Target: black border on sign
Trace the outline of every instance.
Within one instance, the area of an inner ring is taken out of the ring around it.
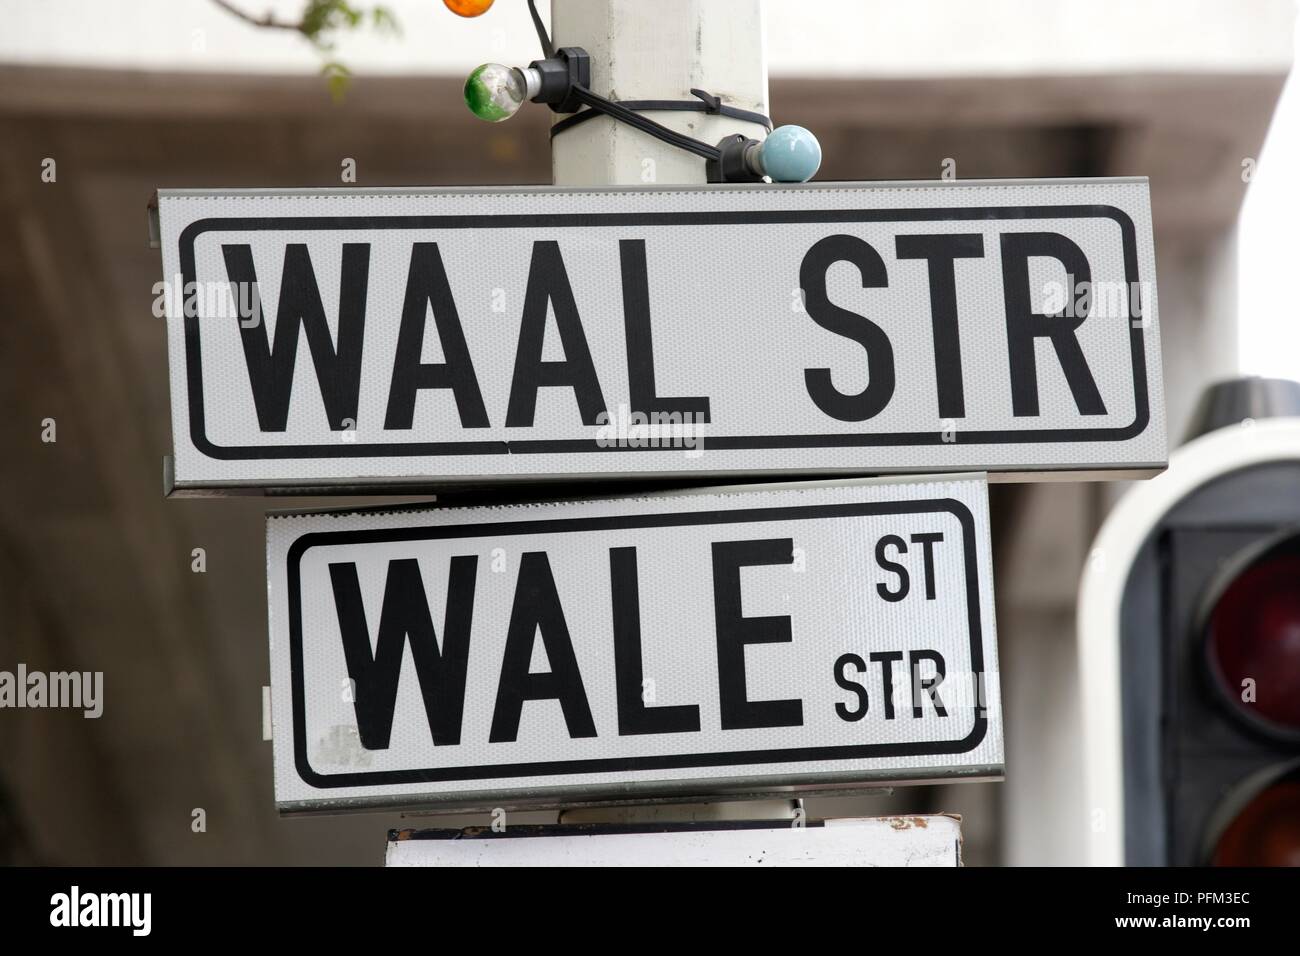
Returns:
[[[295,765],[301,780],[316,788],[329,788],[649,770],[966,753],[978,746],[987,732],[987,718],[977,700],[973,710],[973,730],[962,740],[829,746],[632,757],[601,758],[406,770],[320,774],[311,767],[307,753],[300,566],[303,555],[311,548],[331,545],[483,537],[502,535],[579,533],[586,531],[731,524],[753,522],[947,512],[957,518],[962,530],[972,674],[984,673],[979,580],[973,515],[962,501],[946,498],[905,501],[812,505],[665,514],[531,520],[458,525],[307,533],[294,541],[287,553],[290,670]]]
[[[182,231],[179,240],[182,279],[187,286],[195,280],[194,240],[208,231],[550,228],[632,226],[895,222],[1007,219],[1109,218],[1121,228],[1127,288],[1140,288],[1135,226],[1128,214],[1111,205],[1084,204],[1076,205],[969,207],[882,210],[533,214],[430,216],[383,216],[208,218],[194,221]],[[397,443],[254,446],[216,446],[206,436],[198,316],[184,317],[188,409],[191,441],[199,452],[218,460],[242,460],[461,455],[484,455],[655,451],[661,449],[602,444],[596,439],[526,439],[511,441],[453,441]],[[1144,331],[1133,323],[1127,295],[1124,315],[1129,324],[1135,407],[1135,421],[1124,427],[965,431],[958,429],[955,442],[944,442],[941,431],[845,434],[729,436],[708,438],[708,447],[717,450],[795,448],[918,446],[938,444],[999,444],[1127,440],[1141,433],[1150,421]]]

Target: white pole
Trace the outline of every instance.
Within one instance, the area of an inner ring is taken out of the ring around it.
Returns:
[[[692,87],[722,98],[725,104],[767,115],[768,95],[761,0],[552,0],[551,34],[554,47],[582,46],[591,56],[591,89],[613,100],[692,100]],[[557,134],[552,141],[553,181],[560,186],[634,186],[706,183],[705,160],[603,115]],[[794,816],[791,800],[766,800],[565,811],[562,822],[650,822],[672,820],[785,819]],[[646,114],[664,125],[712,145],[734,132],[761,140],[766,132],[761,125],[701,112],[659,111]]]
[[[725,104],[765,115],[769,112],[762,0],[552,0],[552,39],[555,47],[580,46],[591,55],[591,89],[613,100],[695,100],[689,90],[696,87],[721,98]],[[638,186],[654,184],[700,184],[706,182],[705,160],[603,115],[555,135],[552,147],[554,184],[565,186]],[[701,112],[659,111],[645,114],[664,125],[712,145],[734,132],[759,140],[766,134],[761,125]]]

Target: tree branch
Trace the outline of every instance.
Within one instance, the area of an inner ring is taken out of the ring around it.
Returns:
[[[212,0],[215,4],[229,13],[254,26],[286,30],[305,34],[303,23],[276,19],[269,11],[259,18],[237,7],[228,0]]]

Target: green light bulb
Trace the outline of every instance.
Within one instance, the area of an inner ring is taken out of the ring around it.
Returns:
[[[522,71],[493,63],[488,63],[478,67],[471,72],[464,85],[464,98],[469,110],[480,119],[491,122],[500,122],[513,116],[527,97],[527,84]]]

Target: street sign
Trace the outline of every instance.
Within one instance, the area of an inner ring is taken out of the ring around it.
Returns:
[[[949,472],[1145,475],[1164,467],[1166,449],[1150,202],[1145,178],[575,190],[547,188],[159,191],[157,231],[165,270],[155,309],[167,318],[174,440],[169,490],[428,488],[543,479]]]
[[[389,806],[493,809],[626,799],[701,798],[1001,775],[1002,753],[986,489],[982,474],[936,480],[884,479],[728,488],[601,500],[490,507],[396,509],[271,516],[267,522],[276,804],[284,811]]]
[[[946,814],[873,818],[846,818],[781,825],[770,822],[678,824],[648,828],[643,825],[518,826],[454,829],[390,831],[385,863],[389,867],[576,866],[962,866],[960,819]]]

